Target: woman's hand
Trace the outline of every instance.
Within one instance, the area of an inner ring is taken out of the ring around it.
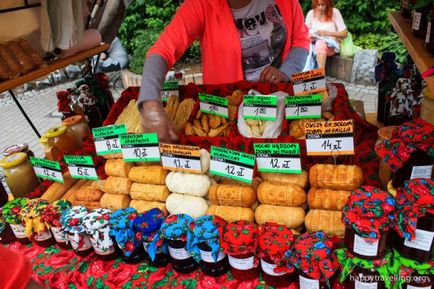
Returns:
[[[160,101],[154,100],[150,100],[142,103],[141,109],[140,110],[142,118],[142,128],[144,133],[158,133],[159,141],[163,143],[172,143],[178,141],[178,136],[166,112],[163,108]]]
[[[319,30],[315,33],[319,36],[331,36],[329,31],[321,30]]]
[[[260,75],[259,81],[268,83],[273,84],[277,84],[281,82],[288,83],[289,79],[287,75],[280,71],[276,68],[272,66],[268,66],[263,69],[263,70]]]

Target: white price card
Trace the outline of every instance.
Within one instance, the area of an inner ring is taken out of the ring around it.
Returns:
[[[123,135],[120,137],[120,141],[124,162],[160,162],[160,154],[159,143],[157,134],[153,133],[154,134],[131,134]]]
[[[243,117],[246,119],[250,119],[272,121],[276,121],[277,117],[277,108],[278,100],[277,96],[271,95],[245,95],[243,99]]]
[[[30,157],[31,162],[33,166],[35,173],[37,177],[57,182],[64,183],[64,181],[59,162],[43,159],[32,157]]]
[[[127,134],[127,129],[125,124],[118,125],[111,125],[92,129],[92,133],[93,133],[96,151],[98,155],[104,155],[108,154],[121,153],[121,147],[119,137],[121,135]]]
[[[160,143],[160,150],[162,166],[166,169],[173,171],[177,171],[193,173],[201,173],[202,170],[200,156],[200,148],[196,146],[191,146],[172,144],[168,144]]]
[[[314,118],[321,118],[321,114],[322,96],[319,94],[313,94],[311,95],[287,96],[285,100],[286,114],[286,119],[293,119]]]
[[[293,87],[294,95],[301,95],[312,94],[317,92],[326,91],[326,80],[323,68],[318,69],[297,73],[290,75],[293,83]]]
[[[211,146],[211,152],[210,173],[216,175],[225,177],[250,184],[253,178],[253,173],[255,161],[255,156],[250,154],[223,148],[219,147]]]
[[[94,180],[98,180],[98,176],[95,168],[93,160],[91,156],[66,155],[65,154],[64,159],[68,166],[68,170],[69,170],[72,178],[83,179]]]
[[[299,144],[297,143],[259,143],[254,145],[254,149],[256,157],[256,161],[258,168],[259,172],[291,173],[301,174],[302,171]]]
[[[223,97],[211,95],[209,94],[199,93],[200,107],[200,111],[207,114],[210,114],[225,118],[228,118],[228,99]]]
[[[307,156],[325,156],[354,155],[353,125],[353,120],[346,120],[344,121],[312,122],[306,124],[305,123]]]

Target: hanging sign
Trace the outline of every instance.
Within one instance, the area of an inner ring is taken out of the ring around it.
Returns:
[[[200,111],[207,114],[210,114],[225,118],[228,118],[228,99],[223,97],[211,95],[209,94],[199,93],[200,107]]]
[[[299,144],[297,143],[260,143],[258,144],[254,144],[254,149],[256,156],[256,161],[258,168],[258,172],[290,173],[301,174],[302,171],[301,166],[301,162]]]
[[[160,143],[160,150],[162,166],[166,169],[173,171],[177,171],[195,173],[201,173],[200,147],[195,146],[191,146],[172,144],[166,144]]]
[[[121,149],[119,137],[121,135],[127,134],[127,129],[125,124],[118,125],[111,125],[92,129],[92,133],[93,133],[96,151],[98,155],[104,155],[108,154],[121,153]]]
[[[221,176],[247,183],[252,183],[254,166],[255,162],[255,157],[254,155],[232,150],[219,147],[211,146],[211,152],[210,173],[212,174]]]
[[[291,77],[293,83],[293,87],[294,95],[301,95],[312,94],[317,92],[326,91],[326,81],[324,69],[319,69],[311,70],[303,72],[292,74]]]
[[[294,119],[315,118],[321,118],[321,114],[322,96],[319,94],[311,94],[309,95],[287,96],[285,100],[286,108],[286,119]]]
[[[43,159],[32,157],[30,157],[31,162],[33,166],[33,168],[37,177],[61,183],[64,183],[64,181],[59,162]]]
[[[123,158],[125,162],[160,162],[160,151],[159,146],[158,135],[154,133],[150,134],[128,134],[120,136],[120,141]]]
[[[64,155],[64,159],[68,166],[68,169],[70,173],[72,178],[83,179],[94,180],[98,180],[98,176],[95,168],[93,160],[91,156]]]
[[[243,99],[243,117],[246,119],[250,119],[272,121],[276,121],[277,117],[277,111],[278,97],[271,95],[245,95]]]

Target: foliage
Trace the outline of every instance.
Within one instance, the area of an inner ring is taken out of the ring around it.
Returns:
[[[354,38],[355,45],[359,46],[366,49],[376,49],[382,52],[393,52],[396,54],[396,58],[399,63],[404,63],[408,54],[406,49],[403,45],[398,35],[394,32],[390,32],[386,34],[380,34],[370,33],[358,36]]]
[[[136,48],[133,52],[130,63],[130,68],[132,72],[141,75],[143,71],[143,67],[146,54],[148,50],[159,37],[160,32],[157,30],[147,29],[149,30],[141,30],[137,32],[135,37],[131,40],[133,41],[132,46]]]

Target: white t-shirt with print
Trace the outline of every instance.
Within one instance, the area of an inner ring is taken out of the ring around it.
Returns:
[[[240,36],[242,52],[242,62],[244,74],[244,79],[252,81],[257,81],[262,70],[267,66],[272,65],[278,68],[281,64],[281,56],[287,35],[285,25],[281,14],[274,0],[253,0],[248,5],[240,9],[232,9],[235,23]]]
[[[346,29],[347,28],[345,24],[342,16],[340,12],[337,8],[333,8],[333,15],[331,20],[329,21],[321,21],[317,18],[314,15],[314,11],[312,10],[309,11],[306,17],[305,22],[310,31],[310,33],[315,33],[320,30],[322,30],[332,32],[340,32]]]

